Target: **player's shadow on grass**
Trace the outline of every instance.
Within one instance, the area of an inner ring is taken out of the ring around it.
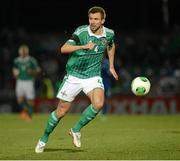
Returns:
[[[48,148],[43,151],[45,152],[49,152],[62,151],[70,153],[76,153],[81,152],[85,152],[85,150],[79,149],[69,149],[65,148],[59,149],[61,148],[56,149]]]
[[[166,130],[168,131],[164,131],[162,132],[175,134],[180,134],[180,130]]]

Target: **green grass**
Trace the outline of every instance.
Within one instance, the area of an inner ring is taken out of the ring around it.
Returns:
[[[126,116],[116,115],[109,115],[104,118],[99,116],[85,127],[81,130],[82,138],[82,148],[75,148],[72,144],[71,138],[68,134],[68,131],[78,119],[80,115],[68,115],[62,119],[58,126],[52,134],[46,147],[45,152],[41,154],[37,154],[34,152],[34,148],[45,127],[48,115],[47,114],[35,115],[34,116],[32,123],[27,123],[20,119],[19,115],[7,114],[0,114],[0,159],[3,160],[72,160],[133,160],[131,159],[140,160],[180,160],[180,115],[159,116],[125,115]]]

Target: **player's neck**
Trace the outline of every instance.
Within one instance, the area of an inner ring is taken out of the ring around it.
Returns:
[[[99,29],[93,32],[95,35],[102,35],[103,33],[103,26],[100,26]]]

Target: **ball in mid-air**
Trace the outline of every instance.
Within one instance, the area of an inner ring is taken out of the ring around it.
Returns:
[[[137,77],[132,80],[131,87],[132,92],[137,96],[143,96],[148,94],[150,90],[151,85],[149,80],[148,79],[148,78],[142,76],[138,76],[140,77]]]

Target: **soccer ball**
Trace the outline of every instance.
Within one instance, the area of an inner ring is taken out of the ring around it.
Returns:
[[[137,96],[143,96],[147,94],[148,94],[149,90],[150,92],[150,87],[151,85],[149,80],[145,77],[140,76],[135,78],[134,78],[131,84],[131,89],[133,93]]]

